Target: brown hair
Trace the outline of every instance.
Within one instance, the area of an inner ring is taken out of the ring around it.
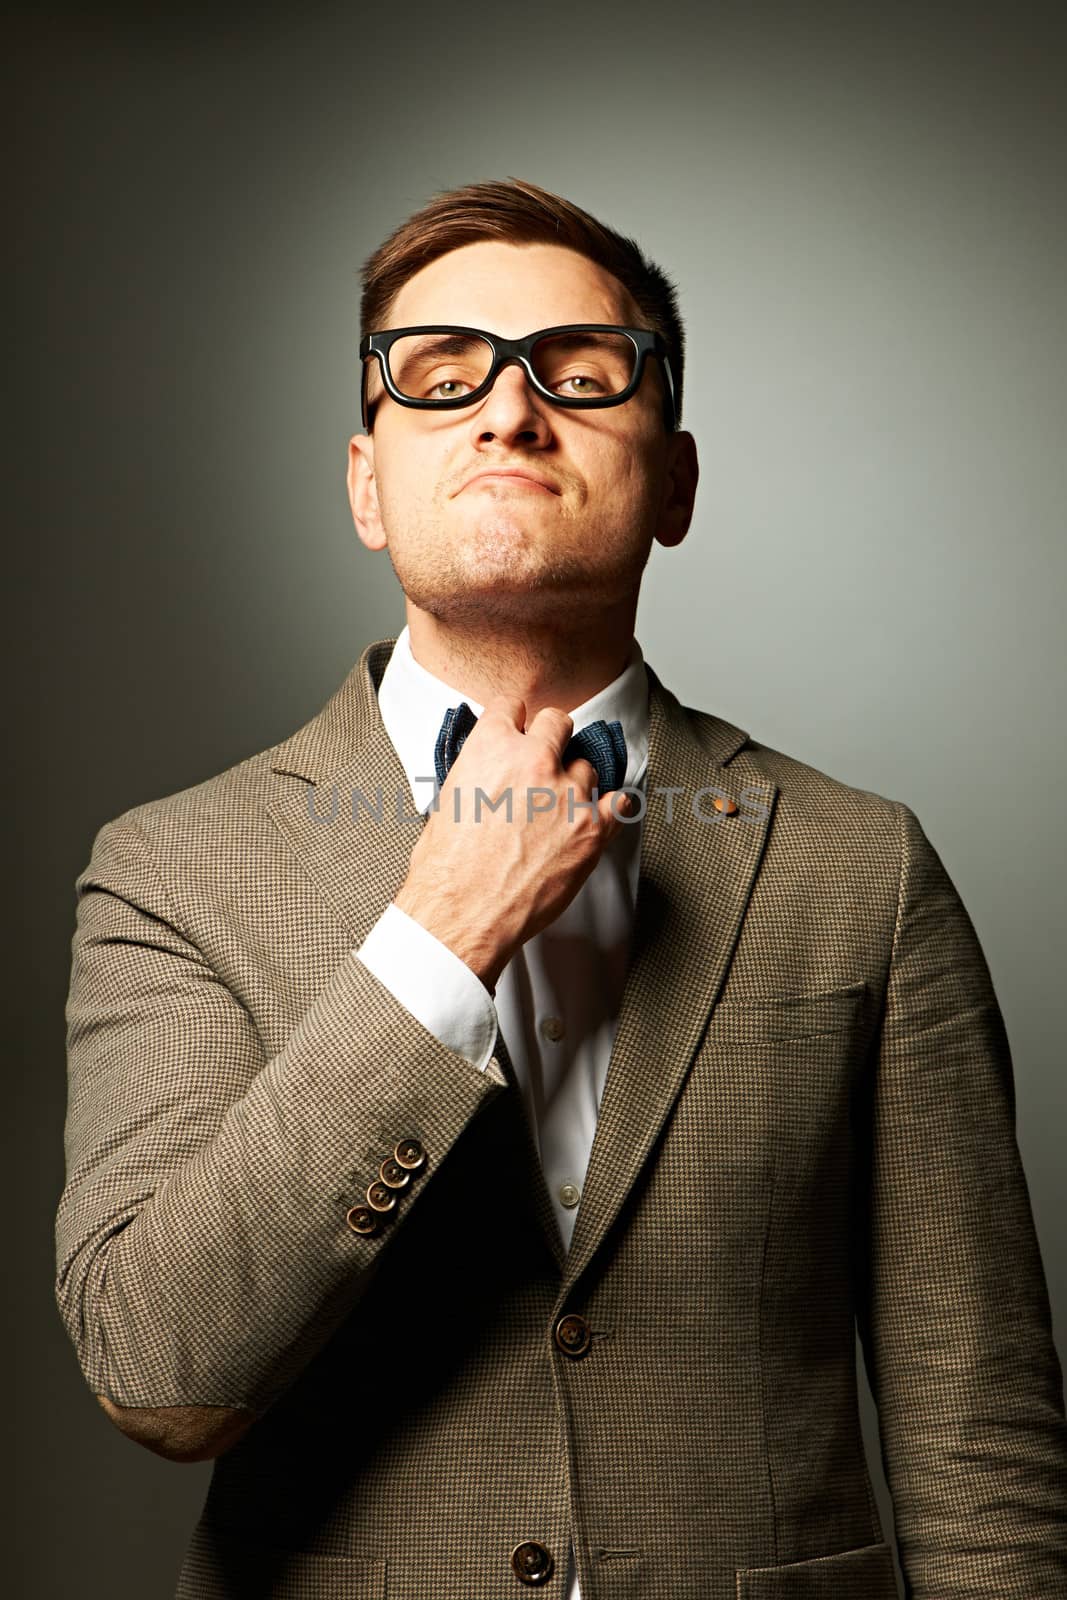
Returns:
[[[486,181],[439,193],[397,228],[362,265],[361,335],[383,329],[399,289],[425,265],[460,246],[486,239],[562,245],[584,255],[612,274],[630,294],[646,325],[664,337],[675,387],[675,427],[680,425],[683,382],[684,333],[678,309],[676,287],[664,272],[644,255],[634,239],[623,236],[566,199],[529,182],[510,177],[505,181]]]

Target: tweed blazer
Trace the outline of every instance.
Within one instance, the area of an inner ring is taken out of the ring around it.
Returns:
[[[101,828],[79,879],[68,1017],[67,1177],[57,1213],[57,1302],[87,1384],[126,1431],[173,1460],[215,1458],[210,1488],[175,1585],[177,1600],[507,1600],[533,1586],[561,1598],[571,1537],[585,1600],[892,1600],[895,1568],[868,1477],[857,1409],[855,1330],[873,1388],[902,1569],[913,1600],[1062,1600],[1067,1591],[1067,1426],[1043,1269],[1015,1135],[1010,1050],[978,936],[939,858],[908,806],[835,780],[674,697],[649,666],[650,749],[635,920],[622,1008],[573,1241],[564,1253],[506,1047],[483,1074],[433,1036],[353,954],[402,883],[420,828],[375,695],[393,642],[374,642],[322,710],[289,739],[184,792],[133,808]],[[351,1225],[399,1144],[426,1157],[372,1233]]]

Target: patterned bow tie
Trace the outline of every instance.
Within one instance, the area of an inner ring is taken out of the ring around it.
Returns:
[[[563,752],[564,767],[577,758],[589,759],[598,773],[598,789],[601,794],[618,789],[624,781],[627,762],[627,753],[621,722],[616,720],[609,723],[601,719],[586,726],[572,736]],[[478,719],[465,701],[445,712],[434,750],[435,768],[438,787],[443,785],[448,772]]]

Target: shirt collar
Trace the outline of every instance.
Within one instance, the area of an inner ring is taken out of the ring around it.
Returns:
[[[409,627],[403,626],[378,686],[378,703],[384,726],[405,771],[416,812],[426,812],[435,794],[434,751],[445,712],[465,699],[477,717],[485,708],[468,695],[441,680],[416,661],[411,651]],[[618,677],[580,705],[570,710],[576,732],[598,719],[621,722],[627,750],[626,787],[641,784],[647,763],[649,719],[649,690],[642,649],[634,637],[626,667]]]

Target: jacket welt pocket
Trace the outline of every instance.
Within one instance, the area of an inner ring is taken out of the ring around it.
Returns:
[[[276,1548],[246,1538],[198,1529],[183,1563],[175,1600],[385,1600],[387,1564],[385,1558],[347,1558]]]
[[[749,1001],[721,1001],[713,1008],[708,1029],[708,1039],[728,1041],[773,1041],[811,1038],[854,1030],[862,1008],[867,986],[862,981],[848,986],[812,994],[784,995]]]
[[[835,1554],[773,1567],[738,1569],[736,1573],[736,1600],[899,1600],[892,1552],[888,1544],[882,1542]]]

